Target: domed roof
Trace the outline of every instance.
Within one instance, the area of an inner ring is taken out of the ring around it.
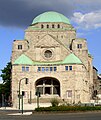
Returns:
[[[33,24],[44,22],[62,22],[68,24],[70,24],[69,19],[64,16],[64,15],[57,12],[51,11],[47,12],[45,12],[41,14],[36,17],[35,18],[32,23]]]

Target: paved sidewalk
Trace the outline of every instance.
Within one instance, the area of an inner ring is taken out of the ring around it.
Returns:
[[[24,104],[23,109],[23,114],[21,113],[21,109],[19,113],[19,109],[18,108],[10,107],[0,107],[0,111],[4,112],[6,115],[30,115],[33,113],[31,111],[35,110],[36,107],[37,109],[37,104],[35,103],[31,103],[33,104]],[[40,102],[39,107],[47,107],[52,105],[49,103],[41,103]],[[1,112],[1,114],[2,114],[2,113]]]
[[[23,110],[35,110],[36,107],[37,109],[37,104],[35,103],[31,103],[33,104],[24,104],[23,106]],[[10,107],[0,107],[0,110],[18,110],[18,108]],[[51,106],[51,103],[41,103],[40,102],[39,107],[46,107]]]
[[[9,107],[0,107],[0,110],[17,110],[17,108]]]
[[[21,113],[16,113],[6,114],[9,115],[31,115],[33,113],[31,112],[23,112],[23,114]]]

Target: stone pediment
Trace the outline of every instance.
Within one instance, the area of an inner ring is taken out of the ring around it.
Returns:
[[[55,38],[48,34],[44,36],[37,42],[35,46],[38,47],[42,46],[49,47],[56,46],[60,46],[60,44]]]

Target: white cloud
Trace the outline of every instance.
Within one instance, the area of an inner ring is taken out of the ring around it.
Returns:
[[[78,12],[76,12],[74,13],[72,18],[70,19],[79,26],[78,27],[78,28],[85,29],[96,29],[101,27],[101,10],[93,12],[82,14],[84,13]]]
[[[97,4],[101,3],[101,0],[73,0],[77,2],[75,3],[82,4],[91,4],[89,5],[93,4]]]

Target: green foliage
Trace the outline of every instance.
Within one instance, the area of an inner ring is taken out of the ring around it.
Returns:
[[[53,107],[60,105],[59,104],[59,100],[56,98],[52,98],[54,99],[50,99],[52,100],[50,101]]]
[[[6,82],[11,81],[11,62],[9,62],[8,64],[7,62],[6,68],[5,66],[3,70],[0,71],[2,71],[2,75],[1,73],[0,77],[2,77],[3,83]]]
[[[3,67],[5,68],[1,70],[2,72],[2,74],[0,76],[1,78],[2,76],[3,84],[0,85],[0,99],[3,99],[1,97],[3,93],[4,95],[6,100],[8,100],[11,92],[11,62],[10,62],[8,63],[7,63],[6,67]]]
[[[54,111],[58,111],[62,112],[65,111],[69,112],[76,111],[88,111],[101,110],[101,106],[94,106],[96,107],[88,106],[58,106],[52,107],[53,106],[49,107],[44,107],[36,108],[35,111],[40,112],[42,112],[47,111],[45,112]]]

